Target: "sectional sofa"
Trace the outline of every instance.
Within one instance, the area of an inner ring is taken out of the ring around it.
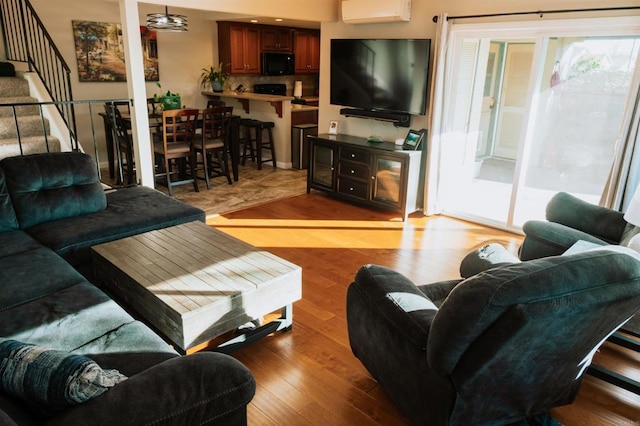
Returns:
[[[99,180],[94,161],[86,154],[72,152],[43,154],[7,158],[0,161],[0,346],[10,348],[7,353],[0,351],[0,425],[50,425],[198,424],[246,424],[246,406],[255,393],[255,381],[250,371],[231,356],[210,352],[181,357],[156,333],[124,309],[96,285],[91,266],[91,245],[194,220],[204,221],[204,212],[149,188],[137,187],[105,191]],[[47,363],[22,364],[32,353],[48,355],[30,358],[42,360],[52,353],[62,360],[54,365],[70,365],[77,361],[86,366],[90,364],[96,378],[116,371],[122,379],[116,385],[99,383],[97,395],[77,390],[78,385],[69,378],[57,377],[58,369],[46,368]],[[79,402],[68,395],[75,391],[85,398]]]

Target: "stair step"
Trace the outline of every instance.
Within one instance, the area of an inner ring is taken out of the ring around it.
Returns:
[[[29,96],[20,96],[10,97],[0,97],[0,117],[13,117],[13,108],[9,107],[2,107],[3,104],[22,103],[33,103],[38,102],[37,99]],[[38,117],[40,113],[40,109],[38,105],[27,105],[23,106],[17,106],[15,109],[17,116],[38,115]]]
[[[29,84],[27,80],[23,78],[17,77],[0,77],[0,93],[3,96],[29,96],[30,94]]]
[[[43,121],[40,116],[30,116],[20,117],[17,118],[21,138],[32,136],[42,136],[49,133],[50,131],[48,119],[44,118],[44,132],[43,129]],[[0,119],[0,139],[17,138],[18,136],[16,129],[15,120],[13,117],[4,117]]]
[[[0,140],[0,159],[3,158],[14,156],[48,152],[61,152],[60,141],[51,135],[46,138],[42,136],[21,137],[22,149],[22,154],[20,148],[20,144],[16,138],[4,139]]]

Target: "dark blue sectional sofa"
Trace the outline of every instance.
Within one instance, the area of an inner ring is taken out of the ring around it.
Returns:
[[[99,396],[69,408],[44,415],[22,399],[0,390],[0,425],[50,425],[198,424],[246,424],[246,406],[255,393],[255,382],[251,373],[231,356],[210,352],[181,357],[159,336],[143,323],[135,319],[104,292],[93,284],[90,249],[92,245],[190,221],[204,220],[204,212],[147,187],[134,187],[105,192],[99,180],[94,161],[83,153],[53,153],[7,158],[0,161],[0,341],[9,339],[54,349],[65,353],[86,355],[104,369],[116,369],[129,378]]]

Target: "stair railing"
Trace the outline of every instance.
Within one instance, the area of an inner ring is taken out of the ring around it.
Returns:
[[[1,104],[0,108],[11,108],[17,137],[18,148],[15,153],[11,152],[4,156],[23,155],[38,152],[55,152],[50,141],[49,127],[47,123],[43,109],[49,106],[56,106],[58,110],[68,107],[78,107],[83,115],[89,118],[91,141],[92,146],[88,146],[90,142],[85,139],[84,151],[93,156],[96,162],[98,174],[102,180],[100,152],[98,148],[97,128],[102,126],[105,132],[113,132],[112,128],[107,128],[105,118],[104,104],[108,103],[116,105],[131,104],[131,99],[104,99],[100,100],[84,100],[49,102],[9,103]],[[23,142],[18,119],[19,114],[18,109],[23,106],[38,106],[44,144],[36,148],[36,151],[26,149]],[[118,138],[113,138],[114,147],[112,147],[115,158],[106,160],[110,163],[115,162],[117,174],[103,180],[116,178],[117,182],[109,182],[110,187],[119,187],[124,185],[123,172]],[[72,150],[82,151],[79,146]]]
[[[40,78],[68,128],[72,149],[78,150],[77,127],[71,84],[71,70],[32,6],[29,0],[0,0],[0,13],[2,21],[2,32],[5,47],[6,59],[10,61],[27,63],[30,71],[35,71]]]

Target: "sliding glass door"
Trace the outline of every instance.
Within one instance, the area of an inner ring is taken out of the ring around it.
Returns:
[[[626,108],[631,99],[630,90],[632,79],[639,70],[640,26],[626,19],[607,20],[578,20],[506,25],[476,24],[452,25],[449,60],[453,69],[446,87],[449,97],[445,134],[442,146],[440,201],[444,213],[504,228],[517,229],[528,219],[544,219],[544,209],[551,196],[559,191],[569,192],[587,201],[598,203],[610,171]]]

